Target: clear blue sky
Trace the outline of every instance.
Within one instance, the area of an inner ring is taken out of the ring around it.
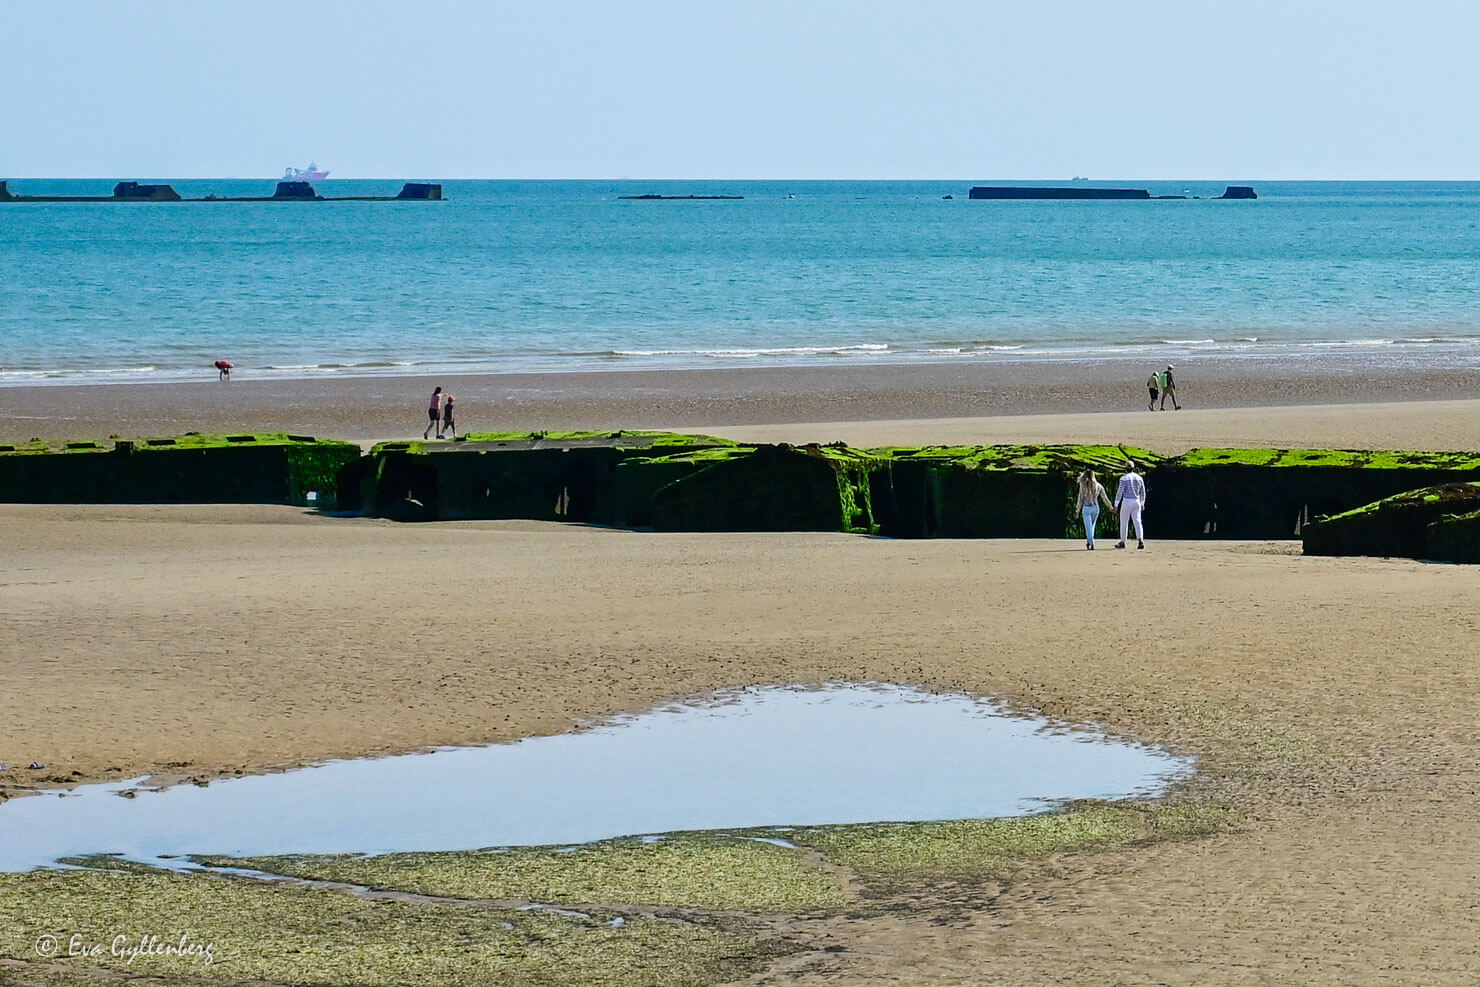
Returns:
[[[533,0],[523,3],[298,0],[286,3],[0,0],[0,177],[271,177],[313,159],[339,177],[432,178],[1050,178],[1054,177],[1479,179],[1480,5],[1461,2],[1257,2],[1246,3],[906,0]]]

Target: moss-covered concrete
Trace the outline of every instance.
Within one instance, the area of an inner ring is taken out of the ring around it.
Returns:
[[[1429,538],[1433,526],[1447,518],[1473,514],[1480,510],[1480,483],[1451,483],[1408,491],[1315,522],[1304,528],[1302,534],[1303,552],[1310,555],[1401,557],[1419,559],[1440,559],[1467,554],[1460,546],[1461,539],[1454,536],[1467,528],[1460,526],[1439,533],[1440,543],[1436,551]]]
[[[1420,487],[1480,480],[1480,454],[1406,451],[1251,449],[1198,449],[1174,458],[1119,445],[1026,445],[848,448],[842,445],[749,446],[711,436],[651,431],[476,432],[451,441],[382,442],[361,458],[353,445],[285,434],[215,435],[25,443],[0,448],[0,497],[11,502],[86,503],[215,502],[306,503],[401,520],[543,519],[674,530],[824,530],[913,538],[1080,537],[1073,478],[1084,469],[1095,470],[1109,492],[1131,459],[1139,465],[1148,487],[1147,525],[1154,538],[1295,538],[1309,522]],[[1109,534],[1116,520],[1103,511],[1099,533]]]
[[[647,450],[680,449],[695,447],[738,447],[742,443],[707,435],[648,430],[619,430],[611,431],[476,432],[460,436],[453,442],[488,443],[513,443],[536,442],[566,444],[577,442],[588,442],[600,444],[614,443],[623,448]],[[446,443],[437,443],[436,447],[446,448]]]
[[[1118,446],[1089,445],[1005,446],[894,448],[868,450],[884,462],[872,477],[873,501],[881,533],[897,537],[1009,538],[1014,537],[1053,538],[1082,535],[1082,522],[1075,509],[1077,475],[1086,469],[1096,472],[1112,497],[1118,477],[1132,460],[1144,471],[1162,462],[1164,458],[1144,449]],[[1102,532],[1112,524],[1107,512],[1101,519]]]
[[[1458,453],[1340,450],[1201,449],[1162,463],[1148,477],[1148,522],[1160,536],[1183,539],[1205,537],[1252,539],[1300,537],[1307,523],[1418,487],[1480,479],[1480,456]]]
[[[1456,516],[1443,518],[1429,525],[1428,530],[1429,559],[1433,561],[1472,564],[1480,563],[1480,510]]]
[[[870,473],[881,464],[879,457],[842,446],[793,446],[782,444],[692,456],[684,465],[694,468],[653,492],[650,504],[651,525],[660,530],[717,531],[843,531],[870,533],[876,530],[870,485]],[[679,464],[671,457],[657,464],[668,470]],[[630,471],[635,477],[641,470],[636,465]]]
[[[663,432],[603,432],[474,433],[454,441],[382,443],[372,448],[367,463],[355,465],[341,475],[341,499],[357,501],[363,513],[400,520],[500,519],[543,519],[626,525],[631,496],[621,484],[616,468],[626,460],[663,456],[688,450],[737,447],[728,440]]]
[[[354,444],[283,433],[210,435],[188,434],[184,436],[26,443],[9,451],[0,450],[0,499],[14,503],[287,503],[333,507],[339,471],[360,458],[360,450]]]
[[[1291,449],[1225,449],[1211,448],[1194,450],[1168,461],[1184,468],[1211,466],[1252,466],[1278,468],[1307,467],[1329,467],[1387,470],[1480,471],[1480,454],[1465,453],[1379,450]]]

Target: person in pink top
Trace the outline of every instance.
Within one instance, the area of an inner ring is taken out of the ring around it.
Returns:
[[[1124,549],[1129,528],[1133,523],[1135,529],[1139,549],[1144,549],[1142,514],[1146,498],[1146,490],[1143,478],[1137,473],[1135,462],[1130,462],[1128,472],[1120,478],[1113,508],[1119,511],[1120,525],[1120,540],[1114,548]]]
[[[431,396],[428,409],[429,423],[424,433],[424,439],[429,437],[435,427],[437,438],[442,438],[442,419],[441,415],[442,403],[442,388],[437,386]]]

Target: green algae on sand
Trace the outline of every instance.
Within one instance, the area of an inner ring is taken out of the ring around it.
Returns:
[[[246,858],[202,858],[203,863],[247,868],[283,875],[459,898],[517,900],[575,906],[604,902],[630,905],[768,912],[792,912],[841,907],[847,899],[836,876],[809,856],[774,844],[727,833],[675,833],[652,840],[629,837],[570,847],[521,847],[479,851]]]
[[[582,916],[454,903],[371,900],[337,890],[208,875],[161,872],[77,870],[0,875],[0,954],[10,965],[0,965],[0,984],[13,976],[26,983],[55,978],[74,983],[112,983],[121,975],[161,977],[172,983],[258,982],[379,985],[509,984],[542,987],[588,984],[598,987],[651,983],[698,986],[738,979],[760,969],[787,948],[773,937],[754,930],[729,931],[724,923],[627,916],[617,924],[609,914]],[[125,948],[148,937],[209,947],[209,962],[199,949],[187,955],[130,955],[114,952],[118,936]],[[94,943],[102,948],[89,955],[66,955]],[[59,956],[38,956],[54,940]]]

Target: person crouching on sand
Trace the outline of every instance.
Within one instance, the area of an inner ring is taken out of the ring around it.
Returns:
[[[443,399],[442,437],[456,437],[456,427],[454,419],[454,396],[447,392]]]
[[[233,364],[227,360],[222,359],[214,362],[215,369],[218,369],[218,380],[229,382],[231,369],[233,368]]]
[[[1098,481],[1094,471],[1086,470],[1077,477],[1078,493],[1076,505],[1082,516],[1085,532],[1087,550],[1093,550],[1095,546],[1095,530],[1099,514],[1099,504],[1102,500],[1107,508],[1114,509],[1103,486]]]
[[[437,439],[442,437],[441,424],[442,388],[437,386],[431,396],[428,409],[429,423],[424,432],[424,439],[428,438],[435,427]]]
[[[1120,540],[1114,548],[1125,549],[1129,525],[1134,524],[1138,543],[1138,549],[1144,549],[1142,514],[1146,498],[1146,491],[1143,478],[1138,474],[1135,463],[1130,461],[1128,471],[1120,479],[1115,500],[1112,509],[1119,510],[1120,526]]]

